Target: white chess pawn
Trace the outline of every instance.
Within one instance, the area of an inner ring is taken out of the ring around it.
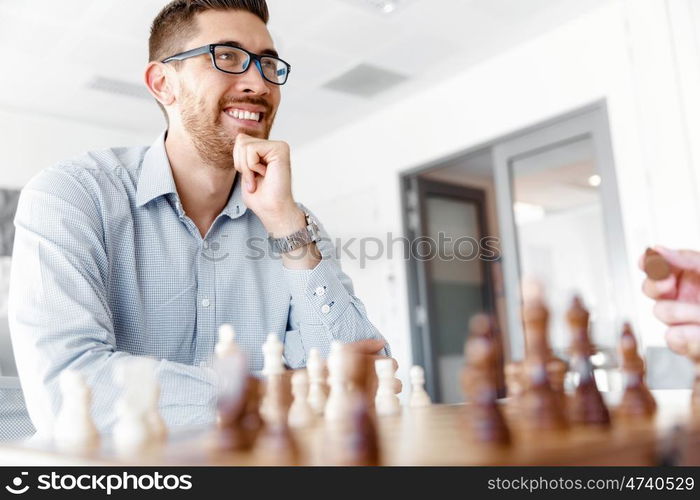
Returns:
[[[129,398],[122,398],[116,403],[117,421],[113,430],[113,443],[117,453],[125,455],[134,455],[138,453],[148,446],[151,441],[147,413],[144,409],[133,406]]]
[[[152,440],[159,441],[165,440],[167,436],[167,427],[160,413],[159,407],[160,393],[161,389],[156,373],[157,365],[154,360],[147,358],[135,358],[131,364],[131,375],[141,381],[141,389],[144,393],[144,397],[148,396],[147,405],[147,420],[149,428],[149,433]]]
[[[390,358],[383,358],[375,361],[375,368],[378,379],[378,386],[375,401],[375,406],[377,415],[387,416],[399,414],[401,409],[399,400],[394,391],[394,380],[395,376],[394,361]]]
[[[282,377],[285,372],[284,359],[283,354],[284,346],[276,334],[270,333],[262,347],[264,360],[264,364],[262,372],[266,377],[266,386],[265,393],[260,408],[260,412],[265,422],[271,425],[276,424],[287,418],[282,415],[284,409],[280,407],[281,391],[284,391]]]
[[[345,418],[350,410],[351,401],[348,386],[349,381],[347,351],[345,346],[341,343],[337,341],[333,341],[331,345],[331,351],[328,360],[328,381],[330,388],[328,399],[325,406],[325,417],[326,421],[333,421]]]
[[[78,372],[70,369],[64,371],[60,374],[59,381],[62,398],[62,405],[57,417],[54,429],[54,442],[61,449],[68,451],[87,452],[96,448],[99,444],[99,434],[91,415],[91,391],[85,382],[84,377]]]
[[[283,353],[284,347],[277,334],[270,333],[262,347],[264,360],[263,374],[267,376],[284,374],[285,370]]]
[[[238,346],[235,341],[235,331],[232,325],[225,323],[219,327],[218,334],[218,341],[215,347],[215,355],[218,360],[238,352]]]
[[[122,393],[117,405],[117,422],[113,430],[114,445],[118,453],[125,454],[134,454],[165,438],[166,428],[157,408],[159,388],[155,374],[155,362],[147,358],[130,358],[123,361],[116,367],[115,378],[122,388]]]
[[[151,397],[149,403],[147,418],[149,429],[153,439],[157,441],[166,441],[168,433],[167,427],[160,413],[159,405],[160,395],[160,385],[157,380],[154,380],[148,389]]]
[[[324,366],[318,348],[311,348],[307,362],[307,369],[310,386],[309,387],[308,402],[313,411],[316,415],[323,415],[326,402],[326,397],[324,375]]]
[[[414,364],[410,370],[411,392],[409,407],[413,408],[426,407],[432,404],[431,398],[424,388],[425,382],[425,377],[423,368]]]
[[[288,422],[291,427],[304,427],[309,425],[312,421],[314,417],[314,413],[308,402],[309,384],[309,379],[306,370],[299,370],[294,373],[291,380],[293,402],[289,411]]]
[[[117,420],[112,433],[114,448],[121,454],[136,454],[150,443],[150,436],[148,418],[148,395],[139,394],[133,387],[134,383],[133,377],[129,377],[123,363],[116,368],[115,377],[122,388],[122,393],[116,405]]]

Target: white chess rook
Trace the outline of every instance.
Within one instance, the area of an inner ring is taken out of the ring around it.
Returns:
[[[395,376],[394,361],[390,358],[383,358],[375,361],[375,368],[378,379],[378,386],[375,401],[376,415],[385,416],[395,415],[399,413],[401,409],[399,400],[394,391],[394,380]]]

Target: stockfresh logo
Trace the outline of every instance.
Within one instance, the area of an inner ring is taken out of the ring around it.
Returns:
[[[21,472],[21,475],[13,478],[11,485],[4,486],[9,493],[16,495],[20,495],[26,493],[29,489],[29,485],[23,485],[24,481],[24,476],[28,476],[28,472]]]

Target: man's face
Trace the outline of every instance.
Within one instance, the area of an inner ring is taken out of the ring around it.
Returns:
[[[264,80],[253,61],[244,74],[229,74],[221,72],[214,68],[209,55],[202,55],[184,61],[177,73],[178,81],[175,108],[170,112],[179,113],[183,127],[191,138],[201,158],[207,163],[218,168],[233,168],[232,152],[235,138],[241,132],[264,139],[268,139],[280,101],[280,87]],[[188,42],[182,51],[213,43],[237,42],[243,48],[258,55],[275,47],[265,24],[256,16],[246,11],[224,11],[210,10],[197,15],[198,34]],[[259,121],[233,118],[234,110],[240,110],[260,113]]]

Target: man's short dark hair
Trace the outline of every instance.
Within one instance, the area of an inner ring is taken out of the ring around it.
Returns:
[[[196,35],[197,29],[195,18],[197,14],[210,10],[240,10],[249,12],[255,15],[267,24],[269,20],[269,11],[265,0],[173,0],[164,7],[153,21],[150,33],[149,44],[149,61],[160,61],[170,56],[183,51],[185,43],[191,38]],[[159,102],[161,109],[165,110]]]

